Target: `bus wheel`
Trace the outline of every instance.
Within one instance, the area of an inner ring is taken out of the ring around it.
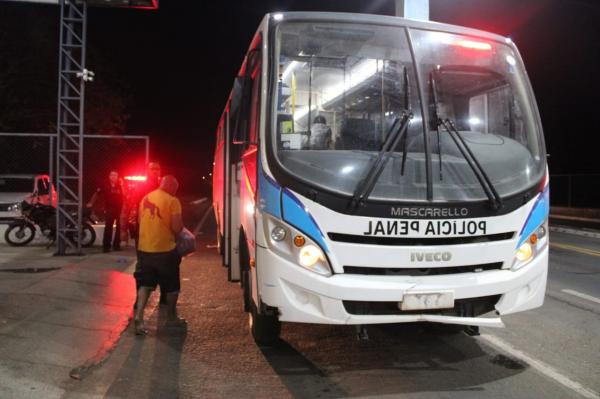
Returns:
[[[251,311],[249,314],[249,325],[253,338],[258,345],[271,345],[277,342],[279,339],[281,328],[281,324],[276,315],[272,315],[258,314],[256,306],[253,302],[251,306]]]
[[[251,312],[251,304],[250,281],[250,273],[248,269],[243,269],[241,275],[241,281],[243,293],[243,308],[245,312]]]
[[[463,332],[467,329],[467,326],[463,325],[448,324],[442,323],[430,323],[426,328],[426,330],[434,334],[439,335],[454,335],[459,334]]]
[[[239,245],[240,251],[240,284],[243,292],[243,308],[244,312],[251,312],[251,302],[252,304],[251,293],[249,257],[248,251],[244,240],[241,236]]]
[[[218,225],[217,228],[216,236],[217,242],[217,248],[218,254],[222,256],[223,258],[224,252],[224,238],[220,233]]]

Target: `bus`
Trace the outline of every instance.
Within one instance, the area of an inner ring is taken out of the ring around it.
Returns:
[[[509,38],[465,27],[386,16],[343,13],[289,12],[265,15],[249,47],[217,127],[213,175],[213,201],[219,249],[230,281],[239,281],[252,336],[259,345],[278,340],[283,322],[353,325],[360,331],[370,324],[423,322],[447,324],[450,330],[477,332],[479,327],[503,327],[502,316],[542,306],[548,273],[549,180],[542,126],[533,93],[519,51]]]

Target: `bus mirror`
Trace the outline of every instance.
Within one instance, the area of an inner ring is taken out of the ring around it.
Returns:
[[[233,144],[246,144],[247,140],[248,120],[249,116],[252,82],[250,76],[238,76],[234,82],[234,87],[232,92],[231,107],[231,125],[233,128]]]

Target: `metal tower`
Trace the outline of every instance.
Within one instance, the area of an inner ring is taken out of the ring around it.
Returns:
[[[84,94],[85,82],[93,76],[85,67],[86,29],[87,3],[69,0],[60,0],[60,32],[58,110],[57,131],[57,182],[58,200],[56,226],[57,255],[76,254],[81,253],[82,183],[84,116]]]

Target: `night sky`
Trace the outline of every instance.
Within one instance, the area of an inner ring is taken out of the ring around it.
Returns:
[[[277,0],[234,0],[212,1],[188,0],[161,0],[159,11],[90,8],[89,18],[88,45],[92,52],[110,63],[112,72],[96,79],[115,79],[126,88],[129,96],[127,111],[130,115],[126,129],[130,134],[149,134],[152,138],[152,150],[155,158],[162,162],[165,169],[182,177],[186,185],[191,185],[209,172],[214,144],[214,130],[249,42],[265,13],[275,11],[343,11],[392,15],[394,11],[393,0]],[[538,101],[550,159],[551,173],[599,173],[600,124],[597,120],[600,86],[600,0],[430,0],[431,20],[482,29],[510,37],[515,41],[523,57]],[[27,16],[59,14],[56,7],[48,6],[0,3],[0,7],[28,9]],[[57,31],[50,27],[47,35],[57,35]],[[56,64],[56,57],[42,61]],[[88,61],[88,67],[94,71],[94,65]]]

